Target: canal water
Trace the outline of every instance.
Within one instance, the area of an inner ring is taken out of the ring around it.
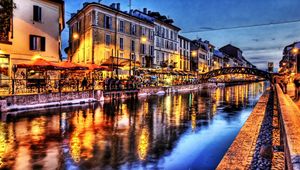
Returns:
[[[20,113],[14,116],[7,116],[3,115],[0,124],[0,168],[21,170],[30,169],[168,169],[172,170],[181,169],[215,169],[236,136],[266,87],[265,83],[261,83],[220,88],[206,89],[189,93],[146,97],[137,99],[132,99],[71,107],[63,107],[52,109],[46,109]]]

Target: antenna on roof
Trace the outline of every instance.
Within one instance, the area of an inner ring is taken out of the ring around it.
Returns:
[[[102,0],[98,0],[98,3],[101,3]]]

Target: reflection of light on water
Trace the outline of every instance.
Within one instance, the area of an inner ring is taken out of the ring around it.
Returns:
[[[93,157],[93,146],[95,141],[95,137],[93,132],[92,131],[89,131],[85,132],[83,139],[83,143],[84,151],[83,155],[87,158],[89,158]]]
[[[46,119],[42,117],[42,118],[32,120],[31,125],[31,130],[32,140],[35,141],[39,141],[43,139],[44,139],[45,129],[45,125]]]
[[[73,157],[74,162],[79,162],[80,160],[80,153],[81,147],[80,140],[78,136],[78,133],[76,133],[72,135],[70,143],[70,148],[71,152],[70,152],[72,159]]]
[[[141,160],[145,160],[147,155],[149,144],[149,133],[147,128],[143,128],[141,132],[141,134],[139,138],[138,147],[138,153],[139,157]]]
[[[191,122],[192,130],[194,131],[196,129],[197,123],[196,117],[196,113],[194,113],[196,112],[192,113],[191,118]]]
[[[6,152],[7,148],[7,141],[5,135],[5,127],[3,126],[6,125],[1,122],[0,123],[0,167],[2,167],[3,163],[3,158]]]

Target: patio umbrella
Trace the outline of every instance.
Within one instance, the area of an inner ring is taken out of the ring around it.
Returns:
[[[74,63],[67,61],[63,61],[65,62],[61,62],[57,65],[64,69],[69,70],[86,70],[89,68],[85,66],[84,66]]]
[[[59,65],[49,61],[45,60],[41,58],[37,58],[39,59],[34,60],[29,63],[25,64],[17,64],[18,68],[24,68],[39,69],[54,70],[58,70],[62,68],[62,67],[59,66]]]
[[[85,64],[84,66],[88,67],[88,69],[93,71],[97,70],[100,71],[104,70],[108,71],[112,70],[107,66],[100,66],[96,64]]]

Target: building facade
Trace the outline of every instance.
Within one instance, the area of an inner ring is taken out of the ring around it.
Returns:
[[[159,12],[152,12],[147,10],[147,8],[144,8],[143,11],[135,10],[133,11],[134,15],[136,15],[144,17],[150,17],[150,19],[154,21],[155,26],[154,33],[154,50],[153,67],[156,68],[166,68],[164,67],[173,68],[178,68],[180,58],[179,53],[178,47],[179,43],[178,37],[178,33],[180,29],[172,24],[174,20],[170,19],[166,18],[168,17],[162,15],[161,16]]]
[[[177,61],[180,64],[177,64],[177,69],[183,71],[188,71],[192,70],[190,69],[191,61],[190,63],[191,56],[190,58],[191,53],[190,46],[191,40],[190,40],[187,38],[180,35],[178,36],[179,40],[179,59],[181,60]]]
[[[234,46],[230,44],[228,44],[219,49],[220,51],[228,56],[233,60],[233,64],[232,67],[244,67],[257,68],[252,64],[246,59],[245,58],[242,53],[243,53],[243,51],[237,47]]]
[[[209,50],[208,46],[203,43],[201,43],[203,42],[198,40],[194,40],[190,43],[191,59],[191,69],[192,71],[200,73],[200,74],[208,72],[210,69],[208,65],[209,57]]]
[[[77,13],[72,16],[68,23],[70,31],[69,50],[69,60],[76,63],[90,64],[105,65],[110,67],[116,71],[112,74],[123,76],[133,75],[133,70],[138,67],[150,67],[153,65],[154,47],[154,24],[146,20],[137,17],[129,13],[121,11],[119,3],[114,3],[108,6],[98,3],[85,3],[83,8]]]
[[[284,48],[283,52],[283,56],[280,62],[279,63],[279,72],[282,73],[300,73],[300,42],[295,42],[293,43],[288,45]]]
[[[25,64],[30,62],[34,59],[38,57],[54,62],[59,62],[61,59],[61,32],[64,28],[64,2],[61,0],[13,0],[12,8],[11,15],[1,15],[0,21],[4,29],[0,31],[0,51],[1,79],[6,79],[11,78],[13,65],[20,64]],[[5,7],[0,9],[0,13],[3,14],[9,4],[3,4],[9,1],[0,1],[0,6],[5,5]]]

